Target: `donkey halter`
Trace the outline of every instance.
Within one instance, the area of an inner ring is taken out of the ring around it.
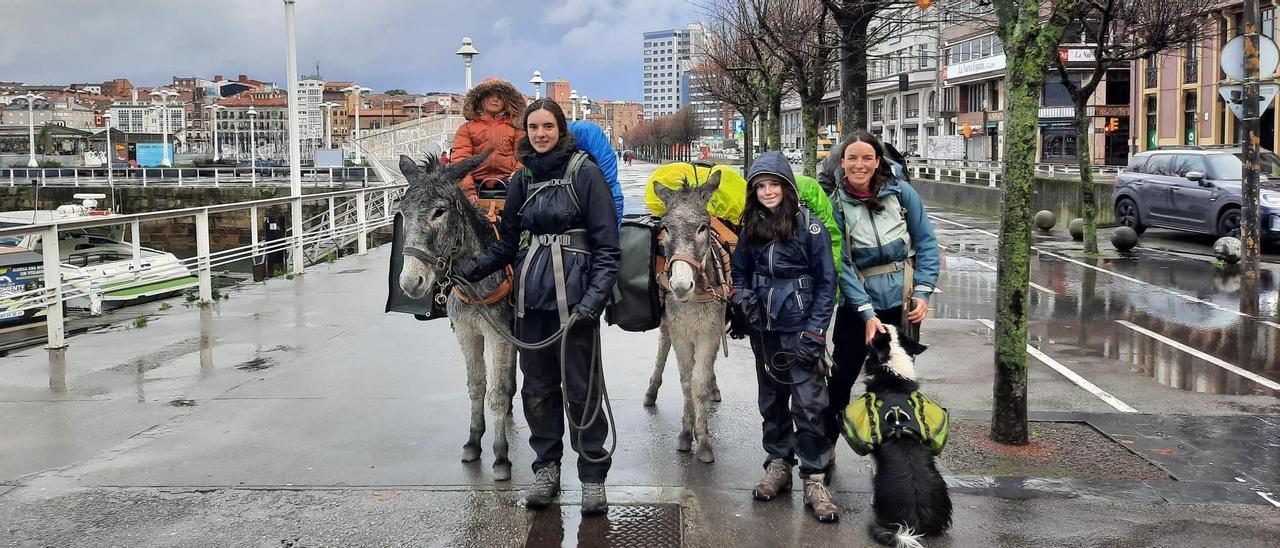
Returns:
[[[661,288],[670,292],[670,269],[676,262],[684,262],[695,272],[695,288],[690,300],[701,303],[717,301],[727,301],[730,288],[729,278],[725,271],[726,265],[718,239],[709,222],[701,224],[699,229],[705,229],[708,235],[702,260],[688,253],[675,253],[667,256],[660,280]],[[668,232],[664,226],[659,234],[660,240]]]

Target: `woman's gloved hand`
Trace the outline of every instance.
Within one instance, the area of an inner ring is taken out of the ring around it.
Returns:
[[[799,338],[797,350],[802,360],[808,364],[817,364],[821,362],[823,356],[827,349],[825,337],[823,335],[810,331],[804,331],[799,334]]]
[[[738,310],[736,306],[728,306],[729,326],[727,332],[730,338],[737,340],[747,337],[750,333],[750,323],[748,318]]]

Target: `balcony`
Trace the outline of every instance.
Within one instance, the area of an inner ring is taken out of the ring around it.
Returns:
[[[881,112],[874,112],[872,115],[872,121],[875,122],[882,122],[883,120],[883,116]]]
[[[1145,88],[1158,88],[1158,74],[1155,67],[1147,67],[1145,70]]]
[[[905,119],[915,119],[919,117],[919,109],[907,109],[905,112]]]
[[[1198,60],[1192,59],[1184,61],[1183,68],[1183,83],[1195,83],[1199,81],[1199,65]]]

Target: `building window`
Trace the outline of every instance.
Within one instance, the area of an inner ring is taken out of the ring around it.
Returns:
[[[1073,161],[1077,159],[1077,137],[1074,130],[1046,130],[1043,135],[1042,157],[1046,161]]]
[[[905,119],[915,119],[919,117],[919,94],[912,94],[904,96]]]
[[[890,99],[889,105],[888,118],[890,120],[896,120],[898,112],[898,101],[896,97]]]
[[[881,122],[883,118],[883,100],[876,100],[872,102],[872,122]]]
[[[1186,46],[1184,54],[1184,83],[1194,83],[1199,81],[1198,48],[1198,43],[1194,40]]]
[[[1158,58],[1156,54],[1150,54],[1145,61],[1145,88],[1156,88],[1158,85]]]
[[[1153,149],[1158,146],[1157,131],[1157,114],[1158,110],[1156,97],[1153,95],[1147,95],[1145,102],[1145,127],[1146,133],[1147,149]]]
[[[985,109],[983,107],[984,84],[974,84],[964,86],[967,98],[967,108],[966,112],[979,112]]]
[[[1187,92],[1184,96],[1184,121],[1184,144],[1191,145],[1196,144],[1197,136],[1197,115],[1198,111],[1197,94],[1194,92]]]
[[[919,68],[928,68],[928,44],[919,44]]]
[[[931,91],[929,94],[928,107],[928,114],[931,118],[937,116],[938,111],[937,96],[936,92]]]

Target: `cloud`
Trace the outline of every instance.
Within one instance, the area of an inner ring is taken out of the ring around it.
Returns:
[[[492,0],[424,3],[412,0],[305,0],[296,4],[297,56],[300,74],[311,74],[317,62],[324,77],[334,80],[351,80],[376,89],[403,88],[414,92],[462,90],[462,63],[455,54],[463,35],[470,35],[481,53],[475,60],[475,77],[495,76],[513,81],[524,90],[533,69],[541,70],[545,78],[566,78],[595,98],[640,98],[643,31],[683,26],[695,19],[697,10],[684,0],[557,0],[554,4]],[[174,76],[246,75],[284,85],[286,48],[284,10],[280,0],[131,0],[125,10],[114,3],[71,0],[4,0],[5,32],[0,33],[0,79],[40,84],[62,84],[128,78],[137,85],[161,85]]]

